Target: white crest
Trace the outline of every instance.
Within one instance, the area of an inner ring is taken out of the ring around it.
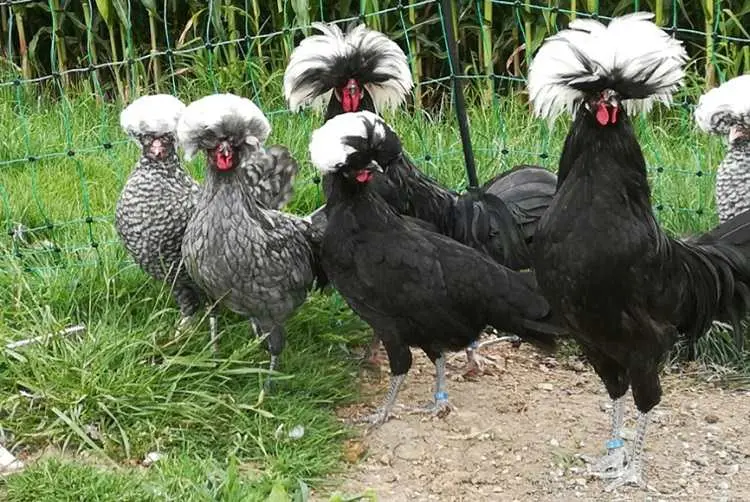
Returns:
[[[186,158],[190,159],[197,151],[219,141],[222,138],[232,138],[250,143],[263,143],[270,133],[271,129],[270,123],[263,113],[251,100],[232,94],[227,93],[210,95],[197,100],[187,106],[178,124],[177,131],[179,140],[185,152]]]
[[[333,88],[344,83],[350,78],[358,79],[371,96],[377,111],[395,108],[402,104],[413,87],[413,81],[406,56],[399,46],[382,33],[368,28],[364,25],[358,25],[345,35],[336,24],[312,23],[313,27],[321,32],[303,39],[293,52],[284,75],[284,93],[290,109],[295,112],[308,105],[321,106],[328,102]]]
[[[158,136],[170,133],[174,134],[179,120],[186,107],[179,99],[171,95],[162,94],[144,96],[137,99],[123,110],[120,115],[120,125],[126,133],[137,140],[137,136],[147,134]]]
[[[332,118],[319,128],[313,131],[309,147],[311,162],[321,173],[326,174],[336,172],[340,166],[346,163],[348,157],[357,150],[347,142],[347,138],[358,137],[368,140],[368,145],[381,140],[385,137],[387,124],[380,117],[369,111],[340,114]]]
[[[694,115],[697,123],[702,130],[709,133],[725,135],[730,132],[730,128],[738,126],[750,129],[750,74],[731,79],[720,86],[709,91],[700,98]]]
[[[532,62],[529,72],[528,89],[535,113],[539,116],[551,119],[566,111],[574,113],[588,92],[597,92],[608,88],[617,91],[625,101],[627,112],[648,111],[656,100],[670,104],[673,92],[681,85],[684,76],[683,65],[688,57],[681,42],[671,37],[651,21],[653,14],[639,12],[615,18],[606,26],[597,21],[586,19],[577,19],[570,23],[569,28],[547,38]]]

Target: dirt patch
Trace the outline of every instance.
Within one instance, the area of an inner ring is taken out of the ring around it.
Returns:
[[[613,493],[604,493],[605,481],[588,477],[580,454],[602,454],[609,429],[609,400],[596,374],[581,362],[543,358],[525,345],[517,350],[503,343],[482,352],[501,360],[501,370],[469,382],[452,373],[448,388],[450,401],[457,408],[444,420],[403,413],[348,446],[348,460],[355,462],[346,474],[334,481],[334,488],[318,495],[322,501],[332,490],[354,495],[372,487],[381,501],[396,502],[442,501],[635,500],[750,500],[750,440],[747,433],[750,417],[750,399],[747,392],[726,391],[687,375],[667,375],[663,378],[664,400],[655,410],[646,441],[647,476],[651,490],[625,487]],[[426,401],[432,394],[434,368],[422,354],[415,351],[415,362],[398,400],[411,405]],[[373,405],[380,403],[389,374],[386,367],[374,381]],[[634,426],[635,408],[629,398],[626,439]],[[365,413],[361,406],[340,411],[343,417]]]

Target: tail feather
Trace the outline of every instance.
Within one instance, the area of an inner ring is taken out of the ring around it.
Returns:
[[[266,148],[265,154],[261,154],[261,161],[247,163],[246,170],[248,177],[248,184],[254,192],[255,199],[269,209],[280,209],[293,197],[293,183],[299,168],[297,162],[286,147],[275,145]]]
[[[329,280],[321,264],[321,250],[323,238],[327,224],[327,219],[326,206],[324,205],[314,211],[305,217],[296,219],[295,220],[299,229],[305,236],[310,246],[312,253],[312,263],[313,273],[315,277],[315,289],[320,290],[324,289],[328,285]]]
[[[750,308],[750,261],[748,256],[742,249],[724,241],[711,238],[708,233],[698,238],[679,242],[676,248],[676,257],[682,265],[687,279],[683,294],[687,295],[682,305],[678,330],[686,336],[692,357],[697,339],[709,330],[713,321],[717,320],[732,323],[738,348],[742,348],[744,336],[740,323]]]
[[[517,225],[521,230],[525,239],[529,241],[533,236],[538,221],[550,205],[556,192],[557,176],[553,173],[543,168],[529,165],[520,165],[497,176],[485,183],[482,190],[496,196],[502,200],[511,212]]]
[[[502,200],[494,195],[477,190],[468,192],[458,197],[453,208],[453,227],[450,233],[450,237],[469,246],[479,250],[488,255],[495,261],[515,270],[526,268],[530,267],[530,252],[523,236],[511,212]]]

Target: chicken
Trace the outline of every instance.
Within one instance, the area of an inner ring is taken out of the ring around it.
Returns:
[[[115,228],[126,249],[141,268],[155,279],[168,283],[181,314],[180,328],[184,328],[205,302],[205,298],[182,266],[181,244],[186,225],[193,213],[200,191],[199,185],[182,167],[176,151],[176,125],[186,106],[180,100],[170,95],[151,95],[141,97],[124,109],[120,116],[121,127],[142,147],[141,158],[126,181],[116,206]],[[211,340],[214,347],[216,343],[216,318],[211,314]]]
[[[188,106],[180,119],[177,134],[188,158],[201,149],[206,153],[208,164],[204,189],[186,229],[182,244],[185,266],[191,278],[212,298],[238,314],[248,317],[255,331],[265,334],[270,355],[270,370],[275,370],[285,342],[284,322],[304,301],[313,283],[317,266],[313,249],[313,229],[308,219],[300,218],[268,207],[280,205],[291,196],[293,179],[297,171],[297,163],[283,146],[265,150],[263,144],[270,132],[270,124],[259,108],[249,100],[230,94],[216,94],[199,99]]]
[[[716,200],[720,221],[724,222],[740,213],[750,209],[750,74],[735,78],[712,90],[701,97],[695,112],[695,119],[700,128],[706,132],[728,136],[729,150],[718,169],[716,183]]]
[[[549,349],[554,347],[556,336],[563,331],[547,322],[550,315],[549,303],[536,291],[533,273],[512,271],[492,260],[486,255],[453,239],[414,224],[394,210],[372,186],[373,173],[382,170],[386,172],[402,159],[400,139],[381,118],[369,111],[338,115],[313,133],[310,145],[311,162],[331,179],[331,189],[326,207],[328,222],[321,247],[321,262],[328,277],[353,310],[373,328],[385,345],[391,370],[390,387],[384,404],[369,420],[373,425],[386,421],[412,362],[409,346],[420,347],[436,366],[436,385],[434,402],[426,411],[441,415],[450,410],[445,384],[445,351],[461,349],[477,338],[487,324],[513,332]]]
[[[607,490],[631,483],[644,484],[642,455],[650,412],[661,400],[659,369],[680,335],[692,340],[705,333],[714,319],[732,322],[735,327],[750,303],[750,264],[744,251],[730,243],[745,240],[724,232],[688,240],[670,239],[659,226],[652,209],[645,161],[627,112],[648,111],[656,100],[667,104],[681,82],[686,54],[682,45],[651,22],[652,14],[637,13],[614,19],[606,27],[595,20],[577,20],[544,42],[530,66],[529,93],[536,114],[551,120],[567,109],[575,115],[560,158],[558,191],[538,225],[534,240],[533,264],[541,290],[579,343],[613,400],[612,430],[606,455],[594,465],[591,472],[613,480]],[[625,453],[622,431],[626,391],[630,388],[638,411],[637,427],[631,455]]]
[[[404,158],[383,175],[376,173],[371,184],[399,213],[422,219],[434,225],[439,232],[488,254],[498,262],[516,269],[528,268],[529,264],[527,244],[531,241],[536,221],[552,198],[556,184],[556,176],[540,167],[526,166],[516,168],[498,177],[480,189],[461,194],[444,188],[422,172],[409,160]],[[293,52],[284,77],[284,90],[290,109],[296,111],[309,104],[326,105],[325,121],[342,113],[361,111],[380,112],[386,109],[393,109],[404,103],[413,83],[406,56],[397,44],[381,33],[360,25],[352,28],[345,34],[334,24],[314,23],[314,27],[322,33],[306,37]],[[471,348],[466,351],[469,362],[467,373],[481,372],[481,359]],[[326,195],[330,192],[330,176],[323,177]],[[378,338],[373,338],[371,353],[379,346]]]

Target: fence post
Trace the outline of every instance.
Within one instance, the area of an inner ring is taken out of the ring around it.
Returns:
[[[463,92],[463,84],[460,73],[460,67],[456,42],[456,35],[454,31],[454,18],[451,3],[457,0],[441,0],[441,18],[448,51],[452,85],[455,99],[455,110],[460,132],[468,181],[470,189],[476,189],[478,185],[475,162],[466,112],[465,98]]]

